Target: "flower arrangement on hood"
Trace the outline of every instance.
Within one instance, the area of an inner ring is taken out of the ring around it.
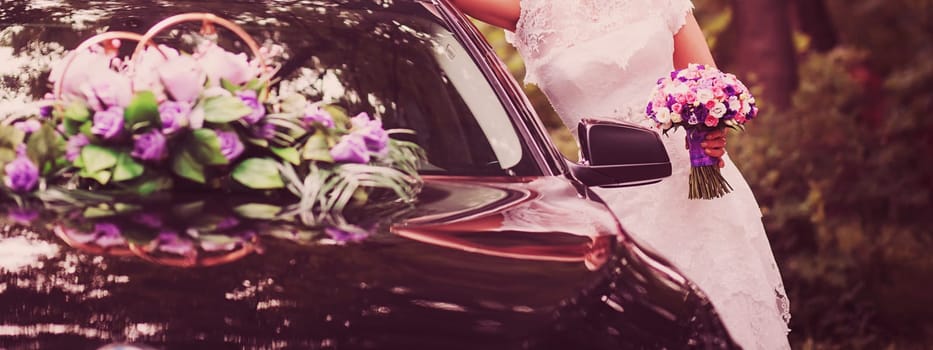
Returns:
[[[191,54],[143,39],[133,57],[117,57],[123,41],[103,34],[91,39],[67,56],[49,75],[55,91],[44,99],[35,116],[5,120],[0,127],[0,167],[3,171],[3,189],[12,196],[37,195],[54,186],[144,196],[181,187],[228,191],[281,191],[298,197],[305,211],[340,211],[349,205],[363,205],[377,192],[381,200],[411,201],[422,185],[416,169],[425,155],[418,145],[390,137],[410,130],[385,130],[380,119],[363,112],[351,117],[340,107],[311,101],[301,94],[276,92],[273,78],[277,70],[264,64],[282,50],[276,47],[256,50],[251,60],[246,54],[229,52],[210,39],[202,41]],[[166,19],[163,24],[195,19],[235,25],[207,14],[185,14]]]

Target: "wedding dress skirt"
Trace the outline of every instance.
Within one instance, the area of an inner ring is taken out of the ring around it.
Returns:
[[[684,140],[685,134],[682,130],[662,137],[673,165],[673,175],[657,184],[626,188],[595,190],[619,218],[623,228],[637,240],[665,256],[706,293],[716,308],[733,338],[746,349],[788,349],[787,324],[789,320],[789,303],[761,219],[761,213],[749,186],[728,156],[724,157],[726,166],[720,171],[735,190],[722,198],[711,200],[688,200],[689,157]],[[578,121],[583,117],[611,119],[651,127],[643,111],[657,79],[673,70],[673,36],[683,25],[692,4],[689,0],[581,0],[569,1],[521,0],[522,12],[515,32],[508,36],[527,64],[525,82],[538,85],[575,136]]]

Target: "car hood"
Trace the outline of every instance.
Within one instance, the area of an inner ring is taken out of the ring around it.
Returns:
[[[359,212],[303,231],[284,221],[245,225],[264,207],[214,195],[195,202],[158,205],[175,213],[160,222],[138,212],[120,219],[118,214],[103,215],[86,209],[79,215],[8,208],[0,238],[0,310],[0,345],[51,348],[96,348],[106,344],[126,342],[160,348],[269,347],[430,348],[567,348],[559,344],[596,348],[672,346],[697,337],[726,339],[707,302],[677,273],[629,240],[605,206],[584,198],[570,182],[560,178],[428,178],[416,205],[386,210]],[[230,226],[231,219],[207,220],[235,202],[236,227],[250,227],[250,234],[207,234],[203,222],[213,222],[213,228]],[[179,225],[182,208],[196,224]]]

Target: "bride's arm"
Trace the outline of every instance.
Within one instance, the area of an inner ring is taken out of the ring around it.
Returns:
[[[688,14],[684,25],[674,37],[674,63],[676,69],[682,69],[687,67],[689,63],[695,63],[715,66],[715,62],[711,53],[705,37],[692,13]]]
[[[514,31],[520,14],[520,7],[519,0],[451,0],[452,3],[461,10],[470,16],[492,25],[509,30]]]
[[[687,67],[691,63],[697,63],[707,65],[715,66],[715,62],[705,38],[705,37],[692,13],[687,15],[685,24],[674,37],[674,64],[676,69],[682,69]],[[705,141],[700,144],[704,149],[706,154],[712,157],[721,158],[725,153],[726,139],[726,135],[725,131],[718,130],[708,133]],[[720,159],[720,167],[724,167],[724,162]]]

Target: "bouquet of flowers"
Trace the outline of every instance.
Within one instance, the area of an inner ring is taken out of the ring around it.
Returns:
[[[671,72],[670,76],[659,79],[646,108],[647,115],[665,134],[670,130],[681,126],[687,130],[687,141],[691,162],[689,199],[711,199],[720,197],[730,192],[732,188],[719,172],[718,160],[706,155],[700,144],[709,132],[727,127],[744,131],[744,123],[757,117],[758,111],[754,98],[745,85],[732,74],[724,73],[713,67],[697,64],[690,64],[687,68]]]
[[[385,130],[381,121],[361,112],[351,119],[342,108],[311,101],[299,94],[278,94],[273,88],[276,69],[267,64],[282,48],[261,48],[235,24],[209,14],[194,13],[175,16],[160,22],[144,35],[122,32],[108,32],[90,38],[73,51],[49,74],[54,87],[35,116],[6,119],[0,127],[0,162],[5,192],[18,198],[25,194],[41,195],[51,186],[145,196],[154,192],[170,190],[181,184],[215,190],[288,191],[300,199],[303,211],[338,212],[350,204],[363,205],[377,191],[383,199],[411,201],[422,183],[416,171],[425,154],[416,144],[391,138],[393,133],[411,133],[407,130]],[[253,59],[222,49],[209,35],[189,54],[151,41],[157,33],[181,21],[203,21],[202,34],[215,34],[214,23],[235,32],[253,51]],[[132,57],[117,57],[124,40],[139,41]]]

